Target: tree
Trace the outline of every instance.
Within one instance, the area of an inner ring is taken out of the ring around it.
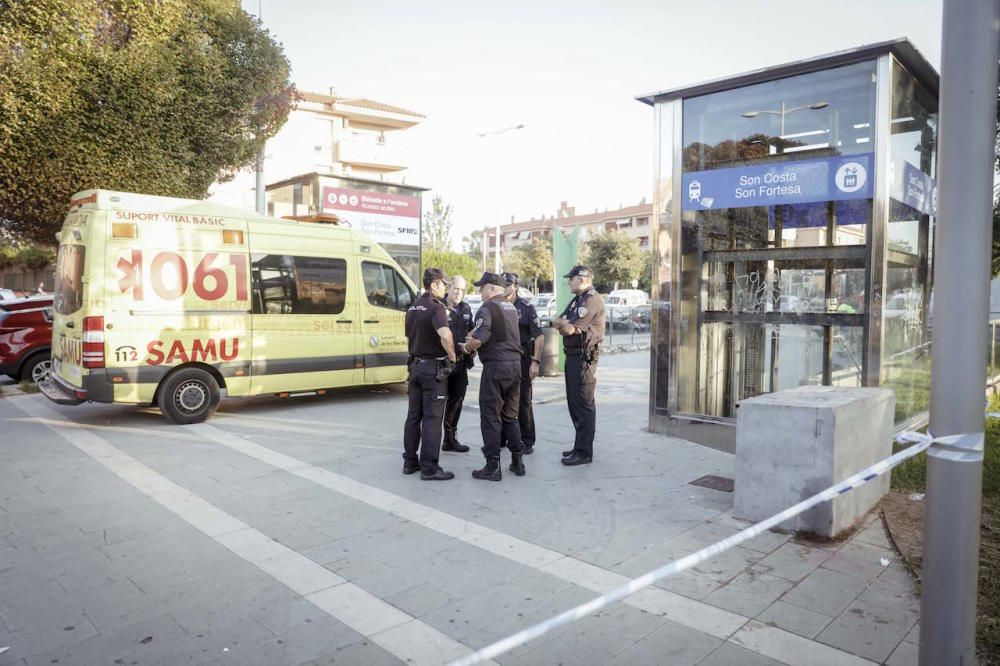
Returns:
[[[630,288],[633,280],[637,280],[646,266],[644,256],[637,239],[625,233],[614,231],[593,236],[586,243],[586,260],[595,273],[595,285],[605,290],[614,288],[616,284]]]
[[[530,243],[514,247],[503,257],[503,264],[506,269],[519,275],[520,280],[524,283],[529,281],[533,283],[533,291],[537,293],[539,281],[551,285],[554,269],[551,241],[543,238],[534,240]]]
[[[471,287],[472,282],[479,278],[478,262],[470,257],[464,254],[447,250],[443,251],[429,250],[425,248],[422,252],[422,258],[421,273],[427,268],[431,267],[443,269],[449,276],[454,277],[460,275],[466,278],[467,284]]]
[[[287,117],[295,91],[289,81],[289,64],[279,44],[233,0],[161,0],[152,3],[123,0],[0,0],[0,228],[6,235],[49,243],[60,226],[72,194],[85,189],[102,188],[202,199],[211,184],[253,164],[265,141],[276,133]]]
[[[423,251],[444,252],[450,249],[452,225],[451,216],[453,207],[449,204],[445,204],[441,196],[437,195],[433,197],[431,210],[425,212],[422,233]]]

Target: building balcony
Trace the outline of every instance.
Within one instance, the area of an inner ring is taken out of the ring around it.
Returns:
[[[335,159],[341,163],[387,171],[398,171],[406,169],[408,165],[405,149],[398,145],[380,143],[374,140],[351,138],[339,139],[335,144]]]

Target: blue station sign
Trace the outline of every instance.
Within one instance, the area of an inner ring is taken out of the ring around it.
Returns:
[[[695,211],[723,208],[735,208],[867,199],[873,197],[873,153],[755,165],[686,173],[682,177],[682,209]]]

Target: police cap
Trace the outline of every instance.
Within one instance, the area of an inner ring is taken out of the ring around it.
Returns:
[[[501,274],[504,281],[506,287],[519,285],[519,278],[518,274],[511,272],[505,272]]]
[[[503,278],[499,274],[488,272],[484,272],[481,278],[477,281],[473,282],[474,286],[480,287],[487,284],[490,284],[502,287],[506,286]]]
[[[428,268],[424,270],[423,279],[424,288],[429,288],[434,281],[441,280],[448,284],[451,281],[447,273],[441,269],[437,268]]]
[[[588,267],[584,265],[574,265],[571,269],[564,277],[569,278],[576,277],[593,278],[593,271]]]

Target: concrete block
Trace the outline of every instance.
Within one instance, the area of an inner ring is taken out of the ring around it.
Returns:
[[[890,389],[807,386],[754,397],[741,401],[738,409],[735,478],[735,516],[755,521],[769,517],[891,455],[895,398]],[[888,491],[890,477],[886,474],[782,524],[782,528],[833,537],[854,526]]]

